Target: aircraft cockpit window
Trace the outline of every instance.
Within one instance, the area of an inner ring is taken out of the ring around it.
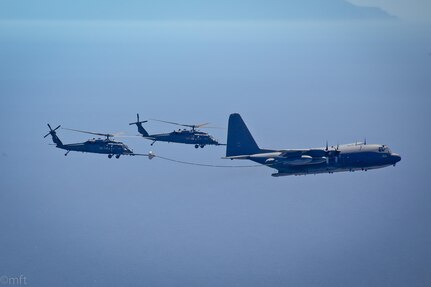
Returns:
[[[390,149],[386,146],[382,145],[384,146],[379,147],[378,151],[380,152],[391,153]]]

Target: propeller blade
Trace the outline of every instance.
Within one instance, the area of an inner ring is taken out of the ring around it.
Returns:
[[[48,128],[49,126],[50,132],[43,137],[45,138],[49,135],[53,133],[59,128],[62,126],[60,125],[54,129],[51,128],[50,124],[47,124]]]
[[[121,135],[119,136],[114,136],[117,138],[142,138],[142,135]]]
[[[141,121],[129,123],[129,125],[139,124],[140,123],[145,123],[149,121],[147,120],[143,121]]]
[[[139,114],[137,114],[137,121],[135,122],[129,123],[129,125],[139,124],[140,123],[144,123],[148,122],[148,120],[140,121]]]
[[[205,127],[207,126],[201,128],[206,129],[219,129],[226,130],[226,128],[222,127],[217,127],[213,126]]]
[[[167,123],[175,125],[184,126],[190,127],[190,125],[186,125],[179,123],[167,121],[155,119],[149,119],[151,120],[161,122]]]
[[[201,123],[203,124],[193,125],[193,128],[200,128],[205,126],[209,124],[210,123]]]
[[[161,122],[167,123],[180,126],[189,127],[193,129],[202,127],[209,124],[210,123],[196,124],[198,125],[183,124],[175,122],[161,120],[155,119],[149,119],[151,120]]]
[[[62,128],[62,129],[78,132],[85,133],[89,134],[103,136],[108,137],[112,137],[116,136],[114,134],[100,133],[86,131],[74,129],[66,128]]]

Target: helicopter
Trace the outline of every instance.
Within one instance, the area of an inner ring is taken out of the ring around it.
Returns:
[[[104,154],[108,154],[108,158],[113,158],[114,154],[117,159],[122,155],[139,156],[148,156],[150,159],[154,156],[151,154],[139,154],[135,153],[128,147],[124,143],[110,139],[116,135],[110,134],[91,132],[86,131],[63,128],[64,129],[73,131],[78,132],[107,137],[104,139],[99,138],[97,139],[93,138],[81,143],[63,144],[57,135],[55,131],[61,127],[60,125],[54,129],[51,128],[50,124],[47,124],[50,130],[44,137],[45,138],[49,135],[51,135],[53,141],[57,148],[66,150],[65,157],[71,151]]]
[[[148,122],[148,120],[140,121],[138,113],[136,122],[129,123],[129,125],[136,125],[140,134],[147,139],[152,140],[151,146],[157,141],[178,143],[187,144],[193,144],[196,149],[200,147],[203,148],[207,145],[226,145],[220,143],[209,134],[198,130],[196,130],[209,124],[207,123],[195,125],[184,124],[173,122],[165,121],[161,120],[151,119],[152,120],[185,127],[189,127],[191,129],[179,129],[169,133],[155,134],[150,135],[143,127],[142,124]]]

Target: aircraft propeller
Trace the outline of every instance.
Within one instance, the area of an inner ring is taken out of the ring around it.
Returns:
[[[337,143],[338,144],[334,147],[335,146],[331,146],[331,150],[329,150],[329,146],[328,141],[326,141],[325,150],[325,151],[328,156],[332,156],[337,155],[340,153],[339,148],[339,144]]]

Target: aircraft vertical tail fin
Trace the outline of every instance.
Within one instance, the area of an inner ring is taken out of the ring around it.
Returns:
[[[229,119],[228,128],[228,132],[226,153],[226,157],[253,154],[260,153],[261,151],[240,115],[236,113],[230,115]]]
[[[143,121],[140,121],[139,118],[139,114],[137,114],[137,120],[138,121],[134,122],[128,124],[131,125],[135,124],[137,126],[138,130],[138,131],[141,135],[145,137],[149,137],[150,136],[148,132],[143,128],[142,123],[148,122],[146,121],[148,120]]]
[[[52,139],[52,140],[57,146],[58,147],[62,147],[63,145],[63,144],[56,134],[56,130],[62,126],[60,125],[54,129],[53,130],[49,124],[47,124],[50,130],[49,133],[44,136],[45,139],[48,135],[51,135]]]

